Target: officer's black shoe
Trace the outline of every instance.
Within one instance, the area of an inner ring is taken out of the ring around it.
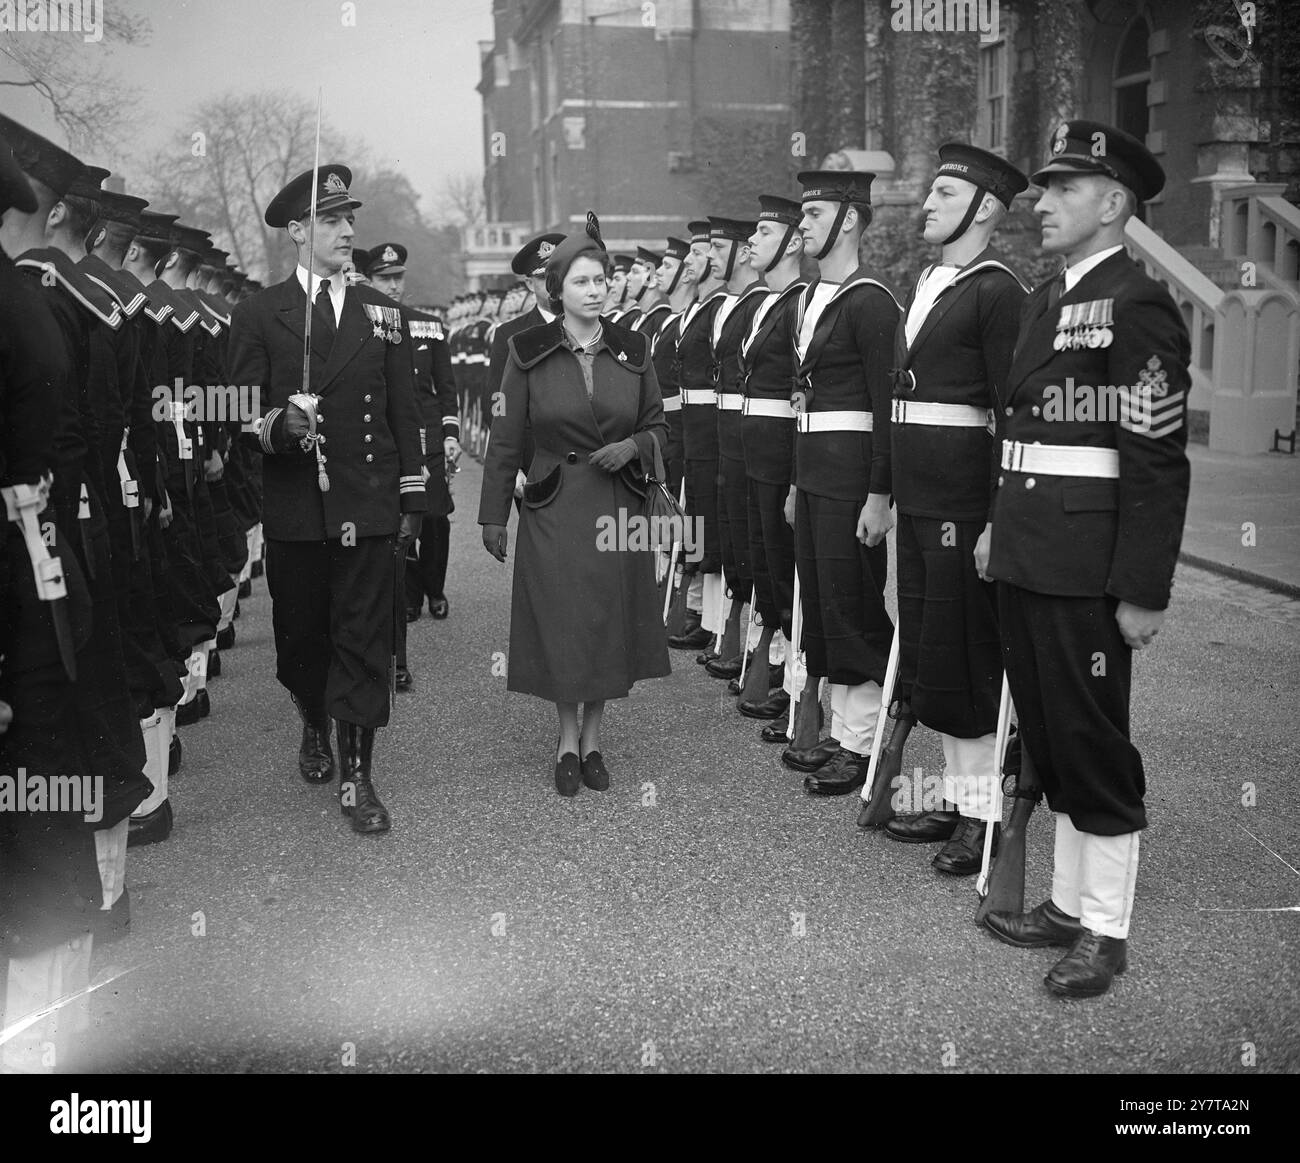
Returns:
[[[221,677],[221,659],[219,651],[215,649],[208,652],[207,675],[210,678]]]
[[[997,939],[1009,945],[1024,948],[1048,946],[1071,946],[1079,937],[1083,931],[1080,919],[1070,916],[1056,906],[1050,898],[1026,914],[1001,913],[991,913],[984,918],[983,925]]]
[[[295,696],[291,696],[301,718],[303,727],[298,760],[300,774],[305,781],[312,784],[322,784],[330,781],[333,775],[334,759],[330,744],[330,720],[324,708],[308,708]]]
[[[412,676],[408,667],[404,666],[397,666],[395,673],[395,687],[397,691],[406,691],[410,689],[412,685]]]
[[[736,679],[740,674],[742,667],[742,657],[738,655],[726,661],[719,658],[711,660],[705,664],[706,671],[713,677],[721,679]]]
[[[371,765],[375,729],[339,721],[338,726],[339,749],[342,766],[341,774],[340,801],[342,813],[350,818],[352,831],[365,834],[386,832],[392,827],[388,811],[379,798],[372,782]]]
[[[845,795],[864,786],[870,755],[860,755],[841,746],[829,762],[815,772],[805,777],[804,788],[809,794],[825,796]]]
[[[700,650],[708,645],[712,637],[711,633],[702,628],[698,614],[688,617],[683,627],[682,633],[678,635],[673,635],[668,638],[668,644],[672,649],[685,650]]]
[[[232,648],[235,642],[235,629],[233,623],[217,633],[216,638],[216,647],[220,650],[226,650]]]
[[[169,799],[164,799],[158,807],[144,816],[130,816],[128,828],[128,848],[142,846],[166,840],[170,835],[173,825],[173,815]]]
[[[237,597],[240,598],[247,598],[251,597],[252,591],[252,583],[250,578],[240,582]]]
[[[884,832],[892,839],[907,843],[927,843],[951,839],[960,818],[959,813],[944,811],[928,811],[923,813],[895,816],[884,825]]]
[[[418,606],[412,607],[408,606],[406,609],[406,619],[407,623],[412,623],[416,621],[421,617],[422,607]]]
[[[1127,939],[1106,937],[1084,928],[1070,950],[1045,976],[1044,983],[1050,991],[1061,997],[1086,998],[1100,996],[1109,990],[1115,976],[1124,973],[1127,967]]]
[[[173,733],[169,746],[168,761],[168,771],[169,777],[174,776],[179,772],[183,761],[183,748],[179,735]]]
[[[775,720],[788,715],[790,698],[789,694],[781,688],[770,692],[767,699],[760,701],[742,700],[738,705],[741,714],[751,718]]]
[[[119,941],[129,936],[130,916],[129,890],[124,887],[121,895],[110,910],[97,909],[93,911],[90,921],[94,948]]]
[[[580,762],[583,784],[593,790],[603,791],[608,789],[610,778],[609,772],[604,766],[600,751],[591,751]]]
[[[264,563],[260,559],[253,562],[250,571],[251,578],[258,578],[264,575]]]
[[[806,749],[787,748],[782,754],[781,758],[784,765],[795,770],[806,772],[814,772],[825,766],[840,749],[839,743],[831,737],[818,742],[814,747]]]
[[[763,728],[760,733],[761,742],[772,744],[790,744],[790,738],[786,731],[785,726],[773,723]]]
[[[952,836],[932,860],[932,865],[937,871],[954,876],[976,875],[981,869],[987,822],[960,817]],[[998,849],[1001,824],[993,823],[992,853],[996,855]]]
[[[438,620],[442,620],[447,618],[449,614],[449,601],[444,597],[431,601],[430,606],[430,612],[433,619]]]

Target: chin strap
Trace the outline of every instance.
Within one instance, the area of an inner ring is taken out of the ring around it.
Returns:
[[[962,219],[955,229],[940,245],[945,246],[949,245],[961,237],[970,226],[982,202],[983,198],[988,191],[985,187],[976,184],[974,195]]]
[[[769,273],[774,270],[784,256],[784,252],[794,237],[797,228],[797,224],[792,224],[787,227],[787,230],[771,261],[764,269],[764,274]]]
[[[722,277],[723,284],[729,283],[733,273],[736,258],[738,254],[739,243],[732,239],[730,252],[725,273]]]
[[[819,261],[827,257],[833,247],[844,222],[849,206],[848,201],[841,201],[824,245],[814,257]]]
[[[670,297],[677,287],[684,270],[684,260],[679,260],[679,265],[666,291],[666,296]]]

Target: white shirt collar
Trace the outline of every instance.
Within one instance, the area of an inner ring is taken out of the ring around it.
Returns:
[[[1064,274],[1064,292],[1069,293],[1086,274],[1110,257],[1124,249],[1121,244],[1096,253],[1071,266],[1066,266]]]
[[[558,316],[539,304],[535,307],[543,319],[545,323],[551,323]]]
[[[330,288],[329,293],[334,312],[335,325],[340,321],[347,287],[346,275],[341,271],[329,277]],[[323,280],[322,276],[312,273],[310,277],[310,288],[308,292],[308,271],[300,265],[296,269],[297,278],[300,285],[313,301]]]

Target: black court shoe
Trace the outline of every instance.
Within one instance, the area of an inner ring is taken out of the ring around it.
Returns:
[[[554,777],[556,790],[559,795],[566,797],[575,797],[584,778],[579,757],[575,752],[566,752],[556,760]],[[557,751],[561,740],[557,739]]]
[[[592,790],[603,791],[608,790],[610,779],[609,771],[605,768],[600,751],[591,751],[580,762],[583,783]]]
[[[413,684],[411,672],[407,666],[397,666],[395,669],[395,689],[400,692],[410,690]]]

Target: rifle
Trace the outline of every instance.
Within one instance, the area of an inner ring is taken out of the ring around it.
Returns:
[[[809,677],[802,642],[803,624],[802,599],[798,565],[796,560],[793,593],[790,640],[787,644],[787,665],[791,691],[791,697],[787,732],[790,750],[809,750],[818,744],[821,724],[820,677],[817,681],[818,699],[803,715],[798,714]],[[796,506],[795,528],[797,533],[798,510]]]
[[[995,829],[1001,823],[1003,804],[1001,774],[1006,755],[1010,729],[1011,700],[1008,681],[1004,672],[1001,685],[998,716],[995,739],[995,753],[998,776],[993,792],[994,811],[986,826],[983,849],[981,869],[976,881],[976,894],[982,898],[986,895]]]
[[[1042,790],[1022,736],[1016,736],[1010,744],[1002,772],[1015,778],[1014,800],[1009,821],[1002,833],[999,852],[987,881],[987,891],[976,910],[975,921],[980,924],[992,912],[1019,914],[1024,912],[1025,846],[1028,822],[1035,806],[1042,796]]]
[[[896,622],[882,692],[882,700],[873,742],[867,777],[861,793],[863,803],[856,825],[863,829],[880,828],[895,816],[891,793],[901,770],[904,744],[916,720],[910,710],[910,705],[901,701],[888,744],[884,744],[883,737],[890,716],[900,660],[901,644],[899,627]]]

